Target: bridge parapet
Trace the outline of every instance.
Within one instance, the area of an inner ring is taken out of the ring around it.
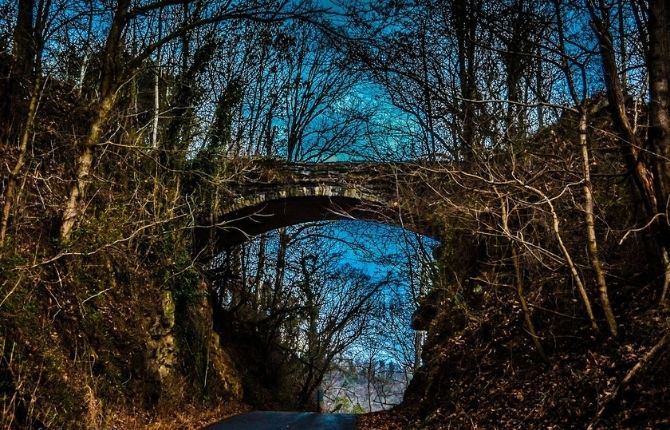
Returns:
[[[409,163],[401,164],[365,162],[327,163],[295,163],[277,160],[251,160],[242,166],[245,171],[245,180],[243,184],[239,184],[246,193],[256,190],[264,191],[268,187],[275,187],[279,184],[288,185],[314,184],[318,183],[351,187],[363,187],[372,190],[386,191],[391,182],[395,182],[395,178],[411,168]]]

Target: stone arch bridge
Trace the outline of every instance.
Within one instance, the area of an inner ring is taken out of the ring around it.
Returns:
[[[238,160],[230,164],[229,184],[224,186],[226,193],[215,202],[214,216],[198,225],[195,230],[196,251],[201,252],[207,247],[215,252],[241,243],[256,235],[278,228],[312,221],[350,219],[362,219],[397,225],[427,235],[432,235],[428,221],[429,216],[416,197],[421,195],[422,175],[431,171],[431,165],[421,162],[383,163],[371,162],[298,163],[270,159],[266,160]]]

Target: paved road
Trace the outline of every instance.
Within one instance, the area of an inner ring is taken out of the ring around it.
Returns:
[[[209,426],[202,430],[356,430],[356,418],[354,415],[340,414],[322,414],[306,412],[254,412],[235,416]]]

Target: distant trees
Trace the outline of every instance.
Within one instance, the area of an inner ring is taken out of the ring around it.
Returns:
[[[349,255],[366,255],[364,249],[351,248],[365,245],[360,237],[355,241],[347,239],[345,227],[307,224],[266,235],[251,242],[241,250],[241,255],[230,254],[234,260],[215,262],[210,271],[223,275],[213,284],[221,307],[228,319],[244,321],[264,342],[268,351],[279,352],[284,358],[273,359],[267,363],[268,371],[278,372],[285,383],[280,389],[290,389],[286,394],[295,407],[306,407],[314,402],[314,394],[323,382],[324,375],[346,357],[376,361],[381,359],[393,361],[407,383],[416,364],[415,339],[409,323],[414,306],[410,285],[405,284],[409,269],[419,272],[416,258],[407,254],[408,262],[390,262],[389,273],[382,278],[372,278],[356,267],[339,261]],[[239,273],[236,281],[224,267],[234,267],[238,257],[241,265],[231,273]],[[410,277],[410,283],[426,281]],[[383,234],[381,226],[376,232]]]
[[[339,153],[347,153],[359,137],[361,124],[365,117],[358,107],[347,102],[347,98],[355,88],[361,74],[349,66],[343,54],[333,49],[319,32],[305,23],[294,22],[274,25],[262,24],[255,26],[260,31],[260,41],[252,33],[244,37],[253,39],[248,51],[240,51],[241,46],[230,46],[229,55],[242,61],[245,69],[222,79],[239,78],[243,84],[242,93],[242,102],[235,114],[232,124],[235,131],[235,144],[230,153],[285,157],[290,160],[315,161],[324,160]]]
[[[398,369],[394,361],[387,362],[370,357],[364,360],[361,356],[361,360],[346,358],[338,360],[335,365],[325,376],[323,385],[324,395],[324,411],[340,413],[352,413],[357,414],[387,410],[400,404],[407,385],[402,370]]]

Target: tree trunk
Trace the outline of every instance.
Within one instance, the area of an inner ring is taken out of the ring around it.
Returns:
[[[655,166],[657,194],[657,212],[666,214],[666,222],[662,223],[666,231],[664,246],[670,245],[670,233],[667,220],[670,191],[670,6],[666,0],[651,0],[649,14],[650,48],[648,63],[650,84],[650,118],[649,147],[651,148]]]
[[[437,151],[435,137],[435,130],[433,120],[433,106],[430,87],[426,45],[426,30],[423,26],[420,35],[420,50],[422,65],[422,79],[423,95],[428,128],[428,141],[429,160],[435,160],[437,155]]]
[[[465,161],[471,161],[475,158],[478,147],[475,112],[476,107],[473,101],[477,96],[477,82],[475,74],[475,57],[476,51],[475,38],[478,22],[475,16],[479,13],[480,2],[458,0],[453,3],[453,25],[457,42],[459,94],[462,99],[460,116],[461,122],[461,146],[457,149]]]
[[[583,281],[569,251],[563,241],[561,233],[559,217],[551,200],[539,189],[527,184],[522,184],[523,187],[533,192],[539,196],[547,203],[552,219],[552,229],[554,233],[560,249],[564,257],[581,298],[592,327],[594,331],[598,331],[598,326],[595,319],[590,301]]]
[[[154,150],[158,148],[158,141],[159,119],[160,113],[160,90],[161,64],[161,50],[160,46],[157,50],[156,67],[154,74],[154,109],[152,121],[152,147]],[[159,39],[162,38],[163,19],[162,14],[163,9],[159,8],[158,27],[158,35]]]
[[[33,130],[39,99],[40,89],[42,80],[39,77],[35,79],[28,109],[26,120],[23,126],[20,140],[18,157],[13,169],[11,170],[7,186],[5,192],[2,213],[2,218],[0,222],[0,247],[4,246],[12,206],[16,195],[16,189],[19,176],[23,168],[28,150],[28,144]]]
[[[531,315],[527,302],[525,298],[523,275],[519,258],[515,243],[510,239],[510,246],[512,249],[512,262],[514,267],[515,281],[518,299],[523,311],[525,324],[535,348],[538,353],[545,362],[549,361],[540,342]],[[508,219],[509,213],[506,201],[501,196],[501,219],[503,231],[509,237],[511,237],[508,224]],[[496,189],[496,193],[499,194]]]
[[[625,12],[623,0],[617,0],[618,21],[619,41],[619,51],[621,67],[620,68],[620,74],[623,87],[625,91],[628,85],[626,68],[628,67],[628,59],[626,41],[626,35]]]
[[[597,12],[589,2],[589,10],[596,36],[599,42],[603,66],[603,71],[607,94],[615,125],[622,137],[627,153],[627,162],[634,174],[635,181],[642,195],[646,210],[650,219],[655,216],[658,205],[653,173],[640,150],[645,146],[636,133],[627,116],[625,101],[625,92],[619,77],[609,24],[609,20],[605,20]]]
[[[539,355],[545,362],[549,361],[540,342],[539,337],[535,328],[527,302],[525,298],[523,276],[521,269],[521,266],[515,244],[511,244],[512,250],[512,255],[514,267],[516,284],[517,294],[524,316],[524,321],[529,333],[534,346]]]
[[[86,191],[94,159],[94,150],[103,134],[103,128],[110,116],[115,99],[115,93],[119,85],[117,71],[120,67],[118,55],[122,36],[127,23],[127,15],[131,0],[119,0],[106,42],[103,56],[99,90],[100,98],[95,118],[90,126],[86,137],[81,147],[81,151],[77,160],[76,169],[76,178],[70,188],[69,195],[63,212],[60,233],[61,242],[66,243],[70,240],[73,229],[77,222],[81,211],[81,204],[86,195]]]
[[[424,339],[425,335],[423,331],[418,331],[418,330],[414,332],[414,348],[413,367],[413,371],[416,373],[419,369],[422,363],[422,356]]]
[[[40,97],[40,93],[43,80],[41,76],[42,52],[44,41],[42,36],[49,12],[50,1],[40,3],[36,12],[34,0],[20,0],[18,6],[18,13],[16,26],[14,32],[13,64],[7,97],[11,113],[7,116],[0,118],[0,138],[9,147],[18,139],[19,152],[14,166],[10,172],[4,195],[3,206],[0,222],[0,247],[5,244],[6,237],[12,206],[17,197],[17,189],[18,179],[25,164],[28,153],[28,144],[33,130]],[[25,97],[29,97],[26,105]]]
[[[648,27],[649,34],[648,65],[650,81],[650,126],[647,145],[649,152],[643,152],[644,145],[627,118],[624,88],[619,78],[607,11],[603,10],[597,11],[591,1],[587,2],[595,33],[599,41],[606,87],[615,125],[622,136],[628,155],[627,160],[630,168],[635,173],[634,178],[642,197],[652,229],[655,233],[662,255],[667,255],[670,244],[670,224],[668,220],[668,201],[670,189],[670,98],[669,90],[670,66],[670,7],[665,0],[650,0]],[[670,266],[663,261],[665,272],[663,292],[667,290],[666,284],[670,276]],[[658,214],[665,214],[665,222],[659,220]]]
[[[254,284],[255,282],[255,309],[258,313],[268,305],[266,301],[267,297],[266,285],[264,281],[265,273],[266,247],[266,235],[261,235],[259,242],[259,247],[257,255],[257,264]]]
[[[60,238],[61,242],[66,243],[70,240],[72,232],[80,214],[81,203],[85,197],[94,158],[94,148],[98,143],[103,131],[103,127],[109,117],[114,101],[111,95],[100,102],[96,118],[90,127],[87,137],[82,146],[82,151],[79,156],[77,162],[77,175],[76,179],[70,188],[68,201],[63,212],[62,221],[60,232]]]
[[[670,256],[668,252],[667,248],[662,248],[661,252],[662,254],[662,261],[665,272],[664,277],[663,285],[660,300],[661,304],[664,304],[667,299],[668,294],[670,287]]]
[[[152,121],[152,136],[151,141],[152,149],[156,150],[159,146],[158,139],[159,124],[160,110],[160,86],[159,88],[161,71],[160,64],[158,64],[156,70],[154,74],[154,109]]]
[[[277,308],[279,301],[282,300],[284,276],[286,261],[286,253],[289,240],[289,236],[283,228],[279,230],[279,239],[276,264],[275,273],[275,279],[273,291],[272,308]]]
[[[6,93],[4,99],[0,101],[0,144],[9,147],[19,140],[20,126],[25,124],[26,113],[27,109],[26,100],[32,76],[33,64],[36,52],[35,30],[33,26],[34,10],[34,0],[19,0],[18,4],[17,19],[13,34],[13,45],[11,66],[8,71],[8,76],[2,76],[3,89]]]
[[[583,166],[583,176],[584,214],[587,233],[588,247],[591,265],[595,274],[601,303],[611,336],[617,337],[617,325],[609,299],[608,289],[603,269],[600,261],[595,228],[594,213],[594,207],[592,191],[592,186],[590,174],[590,164],[588,144],[587,125],[587,116],[586,111],[582,108],[581,110],[579,124],[579,137]]]
[[[12,73],[20,79],[27,77],[31,74],[33,61],[36,53],[36,44],[33,24],[34,12],[34,0],[18,0],[18,15],[13,37],[14,44],[13,51],[14,65]]]

